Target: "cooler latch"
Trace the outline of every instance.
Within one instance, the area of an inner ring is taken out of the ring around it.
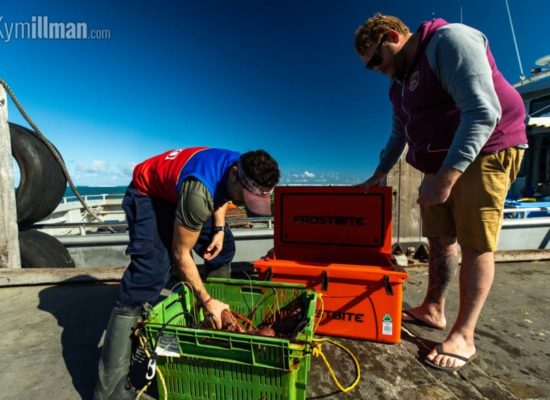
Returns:
[[[389,276],[385,274],[384,279],[384,285],[386,292],[387,295],[392,296],[393,296],[393,289],[391,285]]]
[[[322,276],[322,281],[321,285],[322,291],[327,291],[329,282],[329,280],[328,276],[327,271],[323,271]]]

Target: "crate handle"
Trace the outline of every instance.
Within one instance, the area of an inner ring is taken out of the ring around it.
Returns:
[[[391,287],[390,279],[388,275],[385,275],[384,278],[384,288],[385,286],[386,293],[388,296],[392,296],[394,295],[392,285]]]
[[[176,298],[172,301],[168,302],[168,304],[166,304],[165,309],[168,310],[180,302],[180,298]]]
[[[217,349],[222,348],[226,350],[231,350],[232,346],[231,341],[225,338],[207,337],[198,337],[195,342],[198,347]]]

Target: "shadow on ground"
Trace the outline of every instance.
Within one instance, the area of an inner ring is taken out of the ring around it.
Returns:
[[[438,336],[434,336],[433,333],[438,334],[442,332],[426,327],[420,326],[414,323],[408,323],[402,320],[401,340],[411,343],[417,351],[416,355],[417,359],[421,362],[425,359],[428,353],[443,340],[443,336],[440,335],[441,339],[433,340]],[[402,305],[402,310],[408,310],[414,306],[404,301]]]
[[[107,325],[118,286],[102,283],[98,281],[94,284],[86,283],[76,283],[75,280],[82,280],[82,276],[65,281],[64,284],[49,287],[39,292],[39,308],[53,315],[57,320],[58,325],[63,328],[61,336],[62,355],[74,387],[83,399],[90,399],[96,382],[98,362],[100,354],[98,344]]]

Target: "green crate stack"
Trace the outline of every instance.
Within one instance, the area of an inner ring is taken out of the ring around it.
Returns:
[[[166,382],[167,398],[173,400],[301,400],[306,398],[307,380],[311,362],[311,347],[317,295],[314,291],[307,289],[302,285],[272,282],[222,279],[210,279],[204,284],[211,296],[228,304],[232,310],[252,319],[255,326],[272,317],[275,310],[284,315],[285,311],[299,305],[301,312],[297,332],[288,332],[291,338],[269,337],[199,328],[204,317],[202,311],[197,305],[193,294],[187,286],[182,287],[152,309],[145,323],[145,330],[150,347],[154,350],[161,336],[160,349],[172,349],[172,354],[177,353],[179,357],[157,355],[157,364]],[[163,385],[158,381],[160,400],[165,396]]]

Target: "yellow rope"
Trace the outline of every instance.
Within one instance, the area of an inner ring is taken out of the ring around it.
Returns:
[[[319,326],[320,322],[323,317],[324,311],[324,305],[323,294],[319,292],[318,291],[317,295],[320,305],[320,313],[317,322],[314,327],[313,333],[314,335]]]
[[[325,338],[321,339],[317,339],[313,338],[313,349],[312,354],[315,356],[320,356],[323,360],[327,366],[336,385],[341,392],[346,393],[352,390],[356,387],[360,380],[360,365],[357,359],[350,350],[343,345],[331,339]],[[330,343],[339,347],[349,354],[353,361],[355,365],[357,373],[356,378],[351,385],[347,387],[343,387],[338,379],[335,374],[330,364],[327,359],[322,350],[321,342],[326,342]]]
[[[343,345],[333,340],[327,338],[321,339],[317,339],[313,338],[313,345],[312,354],[315,356],[320,356],[327,366],[336,385],[343,393],[347,393],[355,388],[359,382],[360,378],[360,364],[352,352]],[[343,387],[336,376],[328,360],[322,350],[321,342],[327,342],[335,345],[341,348],[350,355],[356,367],[357,374],[356,378],[352,384],[346,388]],[[319,309],[320,313],[313,332],[315,334],[323,317],[324,311],[324,305],[323,294],[318,292],[317,294],[319,301]]]
[[[136,329],[135,334],[138,338],[140,343],[141,348],[143,349],[147,357],[151,360],[151,355],[147,348],[145,341],[140,329]],[[155,367],[156,371],[162,384],[164,396],[164,400],[168,400],[167,393],[167,388],[165,380],[161,371],[158,367]],[[148,382],[138,393],[135,400],[138,400],[151,384],[153,382]]]
[[[150,381],[140,390],[135,398],[135,400],[139,400],[141,396],[148,388],[151,385],[152,381]]]

